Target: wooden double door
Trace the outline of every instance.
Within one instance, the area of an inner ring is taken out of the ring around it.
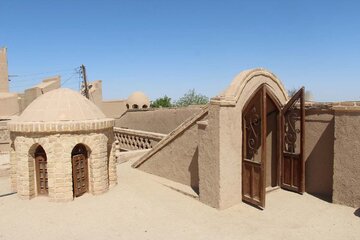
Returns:
[[[242,123],[243,127],[242,168],[242,197],[243,201],[261,208],[265,208],[265,196],[267,187],[279,186],[282,188],[300,193],[304,193],[304,158],[303,154],[304,142],[304,88],[302,88],[282,107],[265,84],[259,88],[259,89],[245,107],[243,113]]]

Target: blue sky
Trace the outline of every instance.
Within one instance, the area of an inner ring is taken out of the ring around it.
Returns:
[[[304,86],[313,93],[315,101],[360,100],[360,1],[300,1],[278,0],[250,1],[230,0],[218,1],[124,0],[112,1],[108,0],[98,1],[65,0],[59,1],[33,1],[0,0],[0,46],[8,47],[9,74],[21,76],[12,78],[12,90],[18,91],[39,81],[43,76],[61,74],[66,87],[77,88],[79,80],[72,70],[82,64],[87,66],[89,80],[103,79],[103,94],[105,99],[125,98],[133,92],[138,90],[143,91],[152,99],[166,95],[174,99],[181,97],[188,90],[193,88],[198,92],[211,97],[225,89],[239,72],[248,68],[265,67],[277,75],[288,89]]]

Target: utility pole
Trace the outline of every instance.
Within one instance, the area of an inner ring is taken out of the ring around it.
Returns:
[[[81,65],[80,67],[80,71],[82,75],[83,80],[84,92],[81,93],[84,95],[88,100],[89,98],[89,91],[87,81],[86,73],[86,69],[84,65]]]

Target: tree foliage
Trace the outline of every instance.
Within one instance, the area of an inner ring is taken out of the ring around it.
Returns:
[[[173,106],[171,102],[171,98],[170,98],[166,95],[163,97],[157,98],[157,99],[151,102],[150,107],[154,108],[171,107]]]
[[[306,90],[305,93],[305,101],[311,101],[313,98],[312,92],[308,90]],[[294,96],[299,89],[300,88],[291,88],[293,89],[289,89],[288,92],[289,97],[290,97]]]
[[[190,89],[187,93],[183,94],[185,95],[175,102],[175,105],[179,107],[183,107],[191,105],[203,105],[208,103],[209,102],[209,98],[206,96],[195,92],[195,89]]]

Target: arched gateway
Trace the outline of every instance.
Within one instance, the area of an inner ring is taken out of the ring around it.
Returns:
[[[199,196],[200,201],[213,207],[223,209],[242,202],[250,203],[261,208],[265,208],[265,195],[267,190],[278,186],[301,193],[304,189],[303,135],[304,131],[304,89],[302,89],[290,99],[281,81],[272,73],[263,69],[252,69],[240,73],[223,93],[211,99],[210,104],[176,128],[149,152],[132,165],[149,173],[155,174],[187,185],[195,189]]]
[[[242,156],[242,200],[263,208],[265,207],[265,195],[266,189],[270,189],[278,186],[301,193],[304,191],[304,164],[302,152],[303,142],[304,120],[304,89],[300,89],[298,93],[283,107],[276,99],[272,91],[268,88],[266,84],[262,84],[248,101],[242,113],[242,129],[243,133]]]
[[[302,89],[290,100],[282,83],[275,75],[264,69],[251,69],[240,73],[223,93],[211,99],[207,120],[199,122],[199,155],[200,201],[217,208],[226,208],[243,201],[264,209],[266,189],[278,186],[301,193],[304,191],[303,135],[304,131],[304,89]]]

